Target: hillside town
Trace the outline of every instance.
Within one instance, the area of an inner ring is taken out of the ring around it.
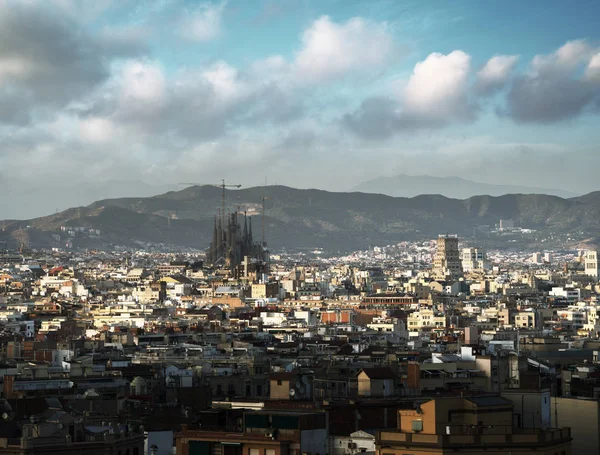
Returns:
[[[596,250],[490,254],[449,234],[428,242],[404,243],[338,258],[270,252],[233,218],[227,231],[215,223],[214,241],[207,254],[191,255],[136,252],[5,252],[0,255],[0,302],[2,406],[0,453],[21,454],[55,453],[174,454],[308,454],[402,453],[428,450],[432,453],[478,453],[487,446],[501,453],[597,453],[599,448],[600,372],[600,266]]]

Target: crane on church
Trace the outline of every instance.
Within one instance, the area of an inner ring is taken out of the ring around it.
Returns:
[[[222,189],[221,212],[221,221],[224,225],[225,215],[225,208],[226,188],[240,188],[243,186],[240,184],[227,184],[225,180],[226,179],[222,179],[221,183],[217,184],[208,184],[189,182],[180,182],[179,185],[198,186],[204,186],[202,185],[209,186],[218,187]]]

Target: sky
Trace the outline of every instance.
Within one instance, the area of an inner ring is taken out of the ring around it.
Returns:
[[[0,189],[10,188],[13,204],[21,204],[20,189],[95,185],[114,180],[140,181],[150,185],[175,185],[179,182],[217,183],[222,179],[246,186],[273,184],[344,191],[367,179],[398,174],[456,176],[482,182],[556,188],[582,193],[600,189],[597,176],[600,163],[600,1],[571,2],[547,0],[458,1],[390,0],[230,0],[208,2],[179,0],[0,0]]]

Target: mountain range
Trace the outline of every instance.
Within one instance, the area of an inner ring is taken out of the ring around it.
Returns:
[[[395,197],[413,197],[424,194],[440,194],[450,198],[464,199],[479,195],[499,196],[507,194],[547,194],[567,198],[576,197],[577,194],[564,190],[510,185],[501,185],[477,182],[458,177],[439,177],[423,175],[419,176],[414,176],[401,174],[393,177],[381,177],[363,182],[349,190],[353,192],[358,192],[382,194]]]
[[[563,247],[583,242],[594,243],[600,234],[600,191],[569,199],[539,194],[511,194],[500,196],[476,196],[465,199],[453,199],[438,195],[422,195],[410,198],[393,197],[379,194],[330,192],[311,189],[302,190],[281,186],[266,186],[226,191],[227,210],[245,212],[251,216],[255,238],[262,236],[261,198],[266,196],[265,238],[272,249],[286,248],[292,250],[322,248],[328,251],[349,251],[408,240],[424,240],[433,238],[442,233],[454,233],[464,238],[477,234],[477,241],[490,246]],[[212,186],[194,186],[150,197],[104,199],[83,207],[73,208],[48,216],[22,221],[7,220],[1,223],[0,244],[15,248],[21,242],[33,247],[64,247],[68,240],[76,248],[142,247],[148,243],[160,244],[166,248],[206,248],[210,241],[214,217],[222,203],[220,189]],[[501,219],[512,219],[516,225],[537,231],[530,235],[492,235],[485,226],[494,226]],[[76,232],[70,238],[68,231],[76,227],[99,230],[99,237]]]

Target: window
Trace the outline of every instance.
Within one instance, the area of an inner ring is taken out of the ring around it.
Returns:
[[[282,380],[277,380],[277,385],[280,386],[282,385]]]
[[[265,449],[265,455],[275,455],[275,450],[273,449]]]
[[[416,432],[418,431],[422,431],[423,429],[423,424],[422,420],[414,420],[410,423],[412,423],[412,430]]]
[[[255,449],[251,448],[249,452],[249,455],[260,455],[260,453],[259,449]]]

